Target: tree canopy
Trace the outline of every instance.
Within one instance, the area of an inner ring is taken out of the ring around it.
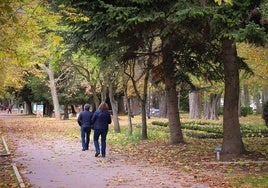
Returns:
[[[58,88],[60,92],[67,94],[61,96],[66,103],[71,95],[76,93],[79,81],[86,80],[90,86],[96,102],[99,94],[105,99],[107,87],[116,88],[117,77],[116,70],[129,66],[134,62],[141,63],[140,69],[141,77],[145,78],[143,84],[143,97],[139,97],[143,103],[143,109],[145,109],[147,94],[147,84],[150,71],[157,68],[161,82],[165,84],[171,143],[176,144],[184,142],[181,127],[178,106],[178,86],[185,85],[190,89],[196,89],[195,79],[213,83],[224,80],[225,84],[224,125],[223,153],[242,154],[244,150],[240,132],[238,116],[239,94],[239,70],[247,68],[244,60],[237,56],[236,44],[240,42],[254,43],[264,45],[267,41],[267,2],[263,0],[248,0],[244,1],[232,0],[179,1],[175,0],[136,0],[130,1],[118,0],[114,1],[102,0],[78,0],[74,1],[62,0],[53,0],[46,3],[37,1],[14,1],[14,3],[4,3],[2,8],[6,13],[0,14],[0,21],[4,35],[0,33],[2,42],[0,49],[1,68],[4,76],[0,88],[20,86],[21,77],[33,71],[37,64],[45,70],[49,70],[59,78],[63,75],[69,82],[57,82],[69,87]],[[80,76],[74,75],[79,72]]]

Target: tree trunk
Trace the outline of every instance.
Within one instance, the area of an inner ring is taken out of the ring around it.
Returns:
[[[184,142],[181,127],[178,105],[178,97],[176,89],[175,75],[175,63],[173,60],[172,53],[172,49],[167,43],[163,48],[163,70],[165,81],[165,86],[167,101],[167,108],[169,124],[170,132],[170,136],[171,144],[176,144]]]
[[[259,90],[255,85],[254,89],[253,100],[256,106],[256,112],[257,114],[261,114],[262,111],[260,101],[261,98]]]
[[[217,120],[219,119],[218,114],[220,104],[220,100],[222,92],[215,94],[210,94],[209,101],[206,101],[204,107],[204,119],[209,120],[207,119],[212,120]]]
[[[50,103],[46,101],[44,105],[45,105],[45,114],[49,116],[50,117],[52,117],[53,111],[53,107]]]
[[[68,108],[68,104],[64,104],[64,114],[63,118],[64,120],[68,120],[69,118]]]
[[[265,103],[268,102],[268,87],[267,86],[263,86],[262,91],[262,99],[261,97],[262,105],[261,112],[263,115],[263,108]]]
[[[244,143],[243,145],[242,138],[240,128],[238,112],[239,98],[239,78],[238,65],[236,62],[237,53],[236,49],[232,40],[225,38],[222,41],[222,50],[224,70],[225,88],[224,102],[223,123],[223,131],[222,156],[221,160],[227,160],[233,157],[236,157],[240,155],[245,152]]]
[[[268,101],[268,87],[267,86],[263,86],[262,93],[262,104],[263,104]]]
[[[135,115],[137,115],[141,113],[140,109],[141,109],[140,103],[138,99],[138,97],[131,97],[130,102],[131,100],[131,108],[130,108],[132,116]]]
[[[167,108],[166,99],[166,95],[165,91],[158,91],[159,107],[159,117],[164,118],[168,117],[167,116]]]
[[[200,92],[198,91],[191,91],[189,94],[189,110],[190,108],[189,115],[189,119],[201,119],[201,105]]]
[[[60,114],[60,110],[58,98],[56,87],[55,79],[54,77],[54,73],[50,64],[49,65],[47,68],[44,64],[43,68],[47,73],[49,77],[49,85],[51,92],[54,108],[55,117],[58,121],[59,120],[61,119]]]
[[[127,94],[127,85],[129,80],[129,76],[127,79],[127,77],[123,77],[123,87],[124,95],[126,103],[126,108],[128,116],[128,134],[131,135],[132,135],[133,131],[132,124],[132,119],[131,121],[132,115],[130,101],[130,100]]]
[[[128,116],[128,134],[131,135],[132,135],[133,131],[132,124],[132,119],[131,121],[132,116],[130,108],[130,100],[127,95],[127,90],[125,86],[124,88],[124,94],[126,98],[126,104]]]
[[[143,92],[143,96],[141,102],[142,119],[142,138],[143,140],[148,139],[147,130],[147,128],[146,113],[147,115],[146,110],[147,99],[148,87],[149,74],[149,70],[147,67],[147,70],[145,74],[144,83]],[[148,114],[150,113],[149,111]]]
[[[31,102],[29,101],[25,101],[26,103],[25,109],[25,113],[29,115],[33,114],[32,109]]]
[[[72,115],[76,116],[76,112],[74,106],[75,105],[71,105],[71,111]]]
[[[121,95],[119,95],[117,100],[118,104],[118,114],[125,114],[124,98],[122,95]]]
[[[241,97],[241,106],[247,107],[245,106],[250,106],[250,101],[249,92],[248,85],[246,84],[244,84],[243,89],[243,95]]]
[[[116,100],[115,101],[114,93],[113,84],[111,81],[109,84],[109,95],[110,101],[112,108],[112,112],[113,116],[112,116],[113,118],[114,130],[116,133],[120,133],[120,127],[118,117],[118,104]]]
[[[94,103],[94,107],[93,105],[94,110],[98,108],[100,104],[100,99],[99,101],[98,95],[96,91],[96,86],[94,85],[95,86],[91,86],[91,90],[93,97]]]
[[[142,124],[142,140],[144,140],[148,139],[147,130],[147,123],[146,116],[147,118],[146,113],[146,103],[145,101],[147,100],[142,100],[141,108]]]

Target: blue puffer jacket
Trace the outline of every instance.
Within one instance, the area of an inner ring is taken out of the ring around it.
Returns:
[[[79,125],[83,127],[91,127],[92,123],[91,118],[92,120],[93,114],[93,113],[89,111],[85,110],[86,111],[81,112],[79,115],[77,120]]]
[[[94,130],[99,129],[101,129],[108,130],[108,126],[111,122],[111,117],[109,112],[107,111],[106,111],[99,110],[95,111],[93,115],[92,122],[94,125]]]

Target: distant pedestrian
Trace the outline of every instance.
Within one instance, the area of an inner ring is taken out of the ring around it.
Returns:
[[[100,153],[99,138],[101,135],[101,153],[102,157],[105,157],[106,155],[106,139],[108,131],[109,124],[111,123],[111,116],[108,110],[109,110],[107,103],[103,102],[99,105],[99,106],[97,110],[95,111],[93,116],[92,121],[94,125],[94,141],[95,151],[96,149],[95,157],[98,157]]]
[[[92,121],[91,121],[93,114],[94,113],[90,111],[91,106],[89,104],[85,104],[84,107],[84,111],[81,112],[78,117],[77,121],[81,129],[81,137],[82,147],[82,151],[88,150],[89,148],[90,137]]]
[[[23,105],[21,105],[20,109],[20,113],[23,114],[24,110]]]
[[[12,105],[8,105],[7,110],[8,115],[9,113],[12,114]]]

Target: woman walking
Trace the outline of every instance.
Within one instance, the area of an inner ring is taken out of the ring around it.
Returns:
[[[100,153],[99,138],[101,135],[101,153],[102,157],[105,157],[106,155],[106,138],[108,131],[108,127],[111,122],[111,116],[108,110],[109,110],[107,103],[103,102],[99,105],[99,106],[97,110],[95,111],[93,115],[92,122],[94,125],[94,134],[93,139],[94,137],[94,141],[95,151],[96,149],[95,157],[98,157]]]

